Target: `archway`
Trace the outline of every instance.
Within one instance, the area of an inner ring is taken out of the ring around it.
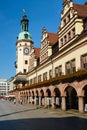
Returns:
[[[76,90],[71,86],[68,86],[66,89],[66,107],[67,111],[69,109],[78,109],[78,99]]]
[[[38,90],[36,90],[36,96],[38,99],[39,95]]]
[[[36,91],[35,102],[36,105],[39,105],[39,94],[37,89]]]
[[[55,98],[54,96],[55,102],[55,106],[56,108],[60,108],[61,106],[61,99],[60,92],[58,88],[55,88],[54,90],[54,94]]]
[[[51,107],[52,106],[51,103],[51,93],[50,89],[48,89],[46,90],[47,96],[47,107]]]
[[[44,99],[45,101],[44,96],[44,92],[41,88],[40,95],[41,93],[41,106],[44,106],[45,104],[45,103]]]
[[[87,85],[86,85],[83,90],[84,90],[84,107],[86,106],[87,102]],[[87,108],[85,108],[85,109],[86,109]]]
[[[33,105],[35,103],[34,98],[35,100],[34,91],[32,91],[32,92],[32,103]]]

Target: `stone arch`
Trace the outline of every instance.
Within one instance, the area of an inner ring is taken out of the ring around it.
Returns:
[[[64,85],[62,91],[62,95],[65,96],[66,96],[66,92],[67,88],[71,86],[71,87],[75,89],[76,93],[78,93],[77,88],[75,85],[68,83]]]
[[[58,96],[58,98],[61,94],[59,88],[55,87],[53,92],[54,94],[54,96]]]
[[[36,97],[39,97],[39,91],[37,89],[35,92]]]
[[[40,93],[41,97],[44,97],[44,90],[42,89],[41,88]]]
[[[54,94],[54,104],[56,108],[60,108],[61,106],[61,94],[59,88],[55,87],[53,92]]]
[[[79,95],[82,96],[84,96],[85,91],[84,90],[85,86],[87,86],[87,81],[85,82],[83,82],[79,91]]]
[[[46,91],[47,99],[47,107],[51,107],[52,105],[52,96],[51,98],[52,94],[51,96],[51,91],[48,87]]]
[[[31,96],[31,91],[29,91],[29,96]]]
[[[84,107],[86,103],[87,105],[87,86],[86,84],[83,88],[84,98]]]
[[[41,106],[44,106],[45,105],[45,101],[44,90],[42,89],[41,88],[40,93],[41,101],[40,102]]]
[[[51,90],[48,88],[47,87],[46,94],[47,92],[47,97],[51,97]]]
[[[66,97],[66,109],[78,109],[78,101],[77,92],[75,88],[76,87],[71,86],[67,86],[65,89]]]

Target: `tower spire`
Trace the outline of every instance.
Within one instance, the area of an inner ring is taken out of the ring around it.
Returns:
[[[26,11],[27,10],[23,9],[23,16],[21,22],[21,27],[22,33],[24,31],[28,31],[28,22],[29,20],[27,18]]]
[[[23,9],[23,14],[25,17],[26,13],[26,9]]]

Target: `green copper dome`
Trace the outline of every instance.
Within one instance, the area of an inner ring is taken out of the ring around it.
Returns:
[[[28,24],[29,20],[27,18],[25,10],[24,9],[24,14],[21,21],[21,31],[18,36],[17,38],[18,42],[20,40],[28,40],[32,41],[32,37],[30,33],[28,31]]]
[[[32,37],[30,33],[29,35],[29,32],[25,31],[21,32],[20,32],[18,37],[17,40],[28,40],[32,41]]]

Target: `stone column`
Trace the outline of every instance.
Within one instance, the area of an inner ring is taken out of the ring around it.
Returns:
[[[52,96],[52,107],[54,110],[55,106],[55,96]]]
[[[78,108],[80,113],[83,113],[84,111],[84,97],[82,96],[81,95],[78,99]]]
[[[66,111],[66,97],[64,95],[62,98],[62,105],[61,103],[62,110]]]
[[[45,107],[47,107],[47,96],[45,96]]]
[[[41,96],[39,96],[39,106],[41,106]]]

